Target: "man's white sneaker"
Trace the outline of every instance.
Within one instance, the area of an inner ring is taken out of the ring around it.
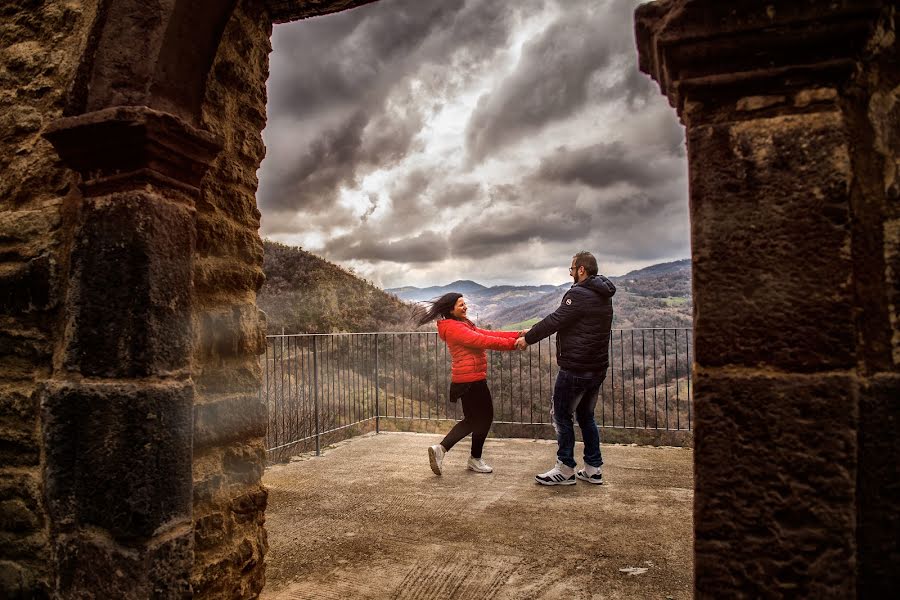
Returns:
[[[577,470],[575,474],[577,478],[592,484],[603,484],[601,468],[597,467],[593,467],[589,465],[585,465],[584,469]]]
[[[558,485],[575,485],[576,480],[573,468],[568,467],[558,462],[553,468],[546,472],[535,476],[535,480],[538,484],[551,486]]]
[[[493,471],[492,467],[487,464],[480,458],[475,458],[470,456],[468,460],[467,467],[470,470],[480,473],[490,473]]]
[[[442,463],[445,452],[444,448],[439,444],[428,447],[429,460],[432,471],[437,475],[442,475]]]

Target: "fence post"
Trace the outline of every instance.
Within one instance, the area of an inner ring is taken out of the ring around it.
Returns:
[[[374,378],[375,384],[375,402],[376,434],[380,433],[380,404],[379,381],[379,346],[378,342],[379,338],[379,334],[375,332],[375,374]]]
[[[315,438],[316,456],[320,456],[320,452],[319,401],[318,371],[317,356],[317,336],[313,336],[313,346],[312,350],[313,358],[313,376],[314,380],[313,384],[314,390],[314,408],[315,430]]]

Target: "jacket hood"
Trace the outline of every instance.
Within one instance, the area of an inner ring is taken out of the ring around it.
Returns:
[[[602,275],[594,275],[580,283],[574,285],[581,287],[587,288],[601,296],[606,298],[611,297],[615,294],[616,288],[612,281]]]
[[[439,335],[442,340],[446,341],[446,333],[449,328],[456,326],[459,324],[463,324],[463,322],[456,319],[450,318],[445,318],[437,321],[437,327]]]

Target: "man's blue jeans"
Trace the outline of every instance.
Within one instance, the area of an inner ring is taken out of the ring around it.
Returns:
[[[584,445],[584,462],[594,467],[600,467],[603,463],[601,455],[599,431],[595,422],[594,413],[600,390],[606,376],[606,371],[581,373],[560,369],[556,379],[552,402],[553,408],[553,420],[557,434],[558,444],[558,460],[573,469],[576,465],[574,457],[575,436],[573,414],[581,429]]]

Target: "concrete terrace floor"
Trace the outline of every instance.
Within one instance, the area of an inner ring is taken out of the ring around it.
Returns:
[[[603,445],[605,484],[546,487],[535,484],[532,476],[551,467],[555,459],[555,441],[488,438],[483,458],[496,469],[492,475],[478,474],[465,470],[470,438],[466,438],[446,456],[442,478],[430,472],[426,448],[443,436],[411,433],[382,433],[358,437],[325,449],[320,457],[306,455],[268,469],[262,481],[269,487],[267,582],[262,598],[272,600],[375,598],[410,599],[684,599],[692,597],[692,450],[679,448]],[[580,442],[576,447],[576,459],[582,451]]]

